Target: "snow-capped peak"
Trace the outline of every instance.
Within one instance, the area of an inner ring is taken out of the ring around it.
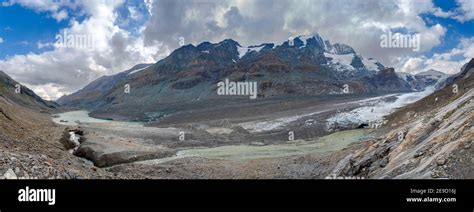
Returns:
[[[302,35],[295,37],[297,38],[304,43],[303,44],[302,46],[299,46],[299,48],[304,48],[308,45],[308,41],[313,40],[314,40],[317,46],[320,46],[324,48],[324,42],[322,38],[319,34],[315,33],[316,34],[308,35]]]
[[[354,53],[342,54],[338,54],[327,52],[323,54],[328,58],[332,58],[328,65],[333,65],[334,68],[339,71],[348,70],[355,70],[362,67],[370,71],[376,71],[376,72],[384,69],[384,66],[377,61],[377,60],[370,58],[368,59],[364,58],[360,55]],[[362,64],[360,65],[353,65],[358,63],[359,59]]]

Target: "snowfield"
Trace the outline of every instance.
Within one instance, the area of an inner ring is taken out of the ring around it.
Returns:
[[[242,47],[237,47],[239,55],[239,59],[240,58],[244,57],[247,53],[254,51],[258,53],[261,49],[265,47],[265,45],[263,44],[259,46]]]
[[[327,53],[324,53],[324,56],[332,59],[330,63],[334,64],[337,71],[354,70],[356,69],[352,66],[351,65],[353,58],[354,60],[354,55],[352,54],[339,55]]]

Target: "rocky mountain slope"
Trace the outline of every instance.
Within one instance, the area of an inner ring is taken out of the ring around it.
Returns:
[[[48,111],[58,108],[60,106],[56,103],[51,101],[46,101],[34,93],[33,91],[17,82],[10,77],[2,71],[0,71],[0,97],[7,101],[7,99],[27,108]]]
[[[63,129],[52,122],[50,118],[50,113],[56,105],[53,103],[43,100],[25,86],[21,86],[22,92],[18,94],[14,92],[17,82],[12,79],[4,73],[0,71],[0,179],[16,179],[81,178],[109,178],[114,177],[114,175],[98,169],[89,162],[74,156],[66,151],[63,145],[59,142],[59,138]]]
[[[342,160],[333,173],[337,175],[360,176],[372,178],[474,178],[474,169],[472,165],[474,161],[474,149],[472,145],[474,138],[474,59],[467,63],[458,74],[448,77],[445,82],[439,85],[439,90],[424,98],[395,112],[387,117],[388,123],[382,130],[386,132],[379,139],[368,142],[365,147],[359,149]]]
[[[205,42],[198,45],[187,45],[177,49],[167,57],[151,65],[141,65],[116,75],[103,77],[93,82],[85,88],[73,94],[61,98],[57,101],[62,105],[89,109],[93,116],[121,120],[131,120],[152,121],[169,114],[184,110],[190,107],[209,107],[225,104],[226,100],[233,99],[241,99],[242,104],[249,100],[249,96],[217,96],[217,82],[227,79],[231,81],[245,81],[258,83],[258,98],[267,98],[291,96],[313,96],[322,95],[380,93],[407,92],[415,90],[420,90],[433,83],[418,82],[418,78],[413,78],[413,82],[403,79],[392,69],[387,69],[380,63],[373,59],[366,59],[349,46],[337,43],[333,44],[317,35],[313,36],[301,36],[277,45],[269,43],[256,46],[243,47],[234,40],[228,39],[218,43]],[[124,92],[126,86],[130,86],[130,93]],[[346,85],[348,93],[343,92]]]
[[[93,104],[93,102],[82,102],[81,98],[87,97],[91,99],[95,99],[99,98],[103,96],[103,92],[114,88],[118,82],[122,81],[128,77],[128,75],[133,74],[144,69],[148,67],[153,64],[138,64],[130,69],[120,73],[114,75],[108,76],[103,76],[95,80],[82,89],[76,92],[75,94],[61,97],[57,102],[63,103],[67,102],[69,106],[70,105],[75,105],[88,108],[86,107],[93,106],[87,104]]]

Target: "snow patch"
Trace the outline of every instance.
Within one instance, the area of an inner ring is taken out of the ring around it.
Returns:
[[[146,67],[139,69],[133,71],[128,74],[128,76],[141,71],[151,66],[146,66]]]
[[[376,63],[377,63],[377,61],[373,59],[366,59],[364,57],[362,61],[364,65],[368,70],[377,71],[379,71],[379,67],[378,66]]]
[[[331,59],[330,63],[335,65],[335,69],[338,71],[343,71],[348,69],[352,70],[356,69],[352,66],[351,65],[352,61],[354,58],[354,54],[337,55],[335,54],[328,53],[324,53],[324,56],[328,58],[332,58],[332,61]]]
[[[253,51],[258,52],[260,52],[261,49],[265,47],[265,45],[261,45],[259,46],[243,47],[236,47],[238,48],[239,58],[241,58],[247,54],[248,53]]]

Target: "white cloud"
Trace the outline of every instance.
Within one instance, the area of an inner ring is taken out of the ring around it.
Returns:
[[[456,19],[462,22],[467,21],[473,20],[474,18],[474,1],[470,0],[457,0],[459,14],[460,12],[461,14],[455,16]]]
[[[446,18],[453,17],[455,14],[455,12],[451,11],[444,11],[440,8],[435,8],[434,12],[433,14],[437,17]]]
[[[1,4],[6,7],[11,6],[15,4],[18,4],[31,9],[38,12],[50,12],[52,17],[58,21],[64,20],[64,19],[68,18],[68,12],[62,8],[78,9],[82,1],[66,0],[40,0],[42,1],[34,0],[7,0]]]
[[[130,18],[134,20],[136,20],[140,17],[139,16],[137,9],[134,7],[130,6],[127,8],[130,15]]]
[[[39,85],[33,85],[26,83],[24,83],[24,85],[31,89],[39,96],[46,100],[54,100],[61,97],[62,96],[67,94],[68,93],[64,92],[64,88],[59,87],[56,85],[52,83],[43,84]]]
[[[449,74],[454,74],[460,71],[461,67],[468,62],[474,57],[474,37],[470,38],[462,38],[457,47],[449,51],[438,54],[434,54],[431,58],[421,57],[417,57],[409,58],[401,65],[400,70],[406,72],[412,73],[416,73],[427,70],[432,69],[440,71]]]
[[[54,12],[52,16],[58,21],[60,21],[64,20],[68,18],[68,12],[67,14],[66,10],[62,10],[58,12]]]
[[[440,70],[449,73],[457,73],[465,63],[469,62],[474,56],[474,37],[470,37],[472,38],[467,38],[461,39],[460,43],[459,43],[458,47],[446,53],[440,54],[435,54],[432,60],[429,60],[426,62],[428,67],[440,67]],[[459,57],[464,59],[453,60],[454,57]]]
[[[154,0],[144,0],[144,3],[146,7],[149,14],[153,13],[152,12],[151,9],[152,11]]]
[[[412,73],[419,72],[423,69],[424,65],[423,66],[424,59],[419,57],[414,57],[416,58],[409,58],[405,63],[400,70],[402,72]]]
[[[1,36],[0,39],[0,44],[4,42],[3,38]]]
[[[53,43],[44,43],[40,41],[37,42],[37,47],[38,49],[42,49],[48,47],[52,47],[53,45]]]
[[[64,94],[68,94],[81,88],[93,80],[105,74],[113,74],[127,69],[138,63],[147,63],[154,62],[160,57],[165,56],[160,54],[161,46],[156,42],[148,46],[144,46],[143,38],[131,36],[129,32],[118,27],[115,23],[117,16],[115,10],[122,5],[124,1],[95,1],[82,1],[82,9],[87,16],[83,21],[71,20],[68,28],[63,29],[60,34],[65,32],[69,35],[84,35],[91,36],[95,42],[93,48],[71,48],[56,46],[53,45],[53,50],[44,52],[40,54],[30,53],[23,55],[16,55],[0,61],[0,70],[3,70],[15,79],[30,86],[33,90],[46,99],[56,99]],[[51,46],[51,44],[38,42],[36,46],[41,47]],[[164,53],[169,53],[165,49]]]

